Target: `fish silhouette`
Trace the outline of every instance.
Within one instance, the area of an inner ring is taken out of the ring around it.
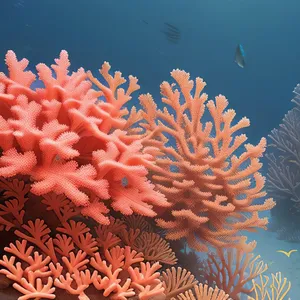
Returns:
[[[165,22],[164,21],[164,26],[165,26],[164,30],[161,30],[162,34],[163,32],[166,38],[170,43],[177,44],[181,37],[181,33],[179,29],[175,26],[169,23]]]
[[[282,253],[286,255],[287,257],[291,257],[290,256],[293,252],[297,252],[299,250],[294,249],[292,250],[291,250],[288,252],[283,250],[279,250],[276,252],[281,253]]]
[[[239,67],[244,68],[246,64],[245,61],[245,52],[242,45],[240,44],[238,44],[236,48],[235,57],[235,62]]]

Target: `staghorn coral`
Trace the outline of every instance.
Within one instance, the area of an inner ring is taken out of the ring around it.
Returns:
[[[15,236],[21,238],[4,248],[5,254],[0,262],[1,268],[0,273],[5,274],[13,283],[13,287],[23,295],[18,298],[21,300],[37,298],[50,299],[62,299],[64,290],[82,300],[108,298],[113,299],[170,299],[188,291],[197,283],[195,277],[188,271],[179,267],[174,267],[163,271],[162,266],[173,262],[174,254],[170,257],[169,245],[165,241],[166,249],[162,250],[159,258],[155,253],[157,261],[151,264],[142,252],[135,251],[127,242],[133,240],[128,237],[131,228],[138,238],[148,231],[141,232],[138,227],[147,228],[152,235],[155,229],[151,224],[135,215],[121,219],[117,219],[111,216],[109,225],[100,225],[92,221],[89,227],[84,223],[88,221],[81,218],[76,222],[78,212],[73,203],[62,195],[50,194],[44,195],[42,201],[35,198],[29,193],[29,185],[14,179],[10,180],[2,178],[3,185],[6,189],[2,193],[10,194],[13,186],[18,187],[14,194],[18,198],[23,197],[27,199],[25,208],[24,222],[14,230]],[[44,220],[38,219],[31,220],[30,210],[25,210],[32,203],[39,203],[41,207],[34,206],[46,219],[52,221],[52,228],[48,226]],[[149,239],[147,246],[143,243],[143,251],[151,254],[158,240]],[[127,227],[129,223],[133,228]],[[209,296],[212,289],[209,289]],[[56,218],[57,222],[52,220]]]
[[[241,294],[249,295],[253,291],[252,287],[248,288],[247,284],[260,275],[267,271],[268,267],[261,259],[258,254],[255,258],[253,253],[244,252],[243,248],[238,249],[232,248],[234,249],[217,249],[216,253],[209,253],[203,272],[204,277],[210,286],[214,284],[219,288],[226,292],[233,299],[240,299]],[[256,244],[253,243],[252,247],[255,248]]]
[[[148,147],[148,152],[156,157],[156,165],[151,167],[151,179],[172,204],[171,218],[168,210],[164,217],[157,220],[157,224],[167,232],[166,238],[173,240],[186,238],[190,247],[200,251],[207,251],[207,243],[217,247],[239,246],[242,240],[239,234],[243,229],[251,231],[257,228],[265,228],[268,222],[267,218],[259,218],[258,212],[273,208],[275,204],[272,199],[267,199],[261,205],[257,200],[265,196],[264,187],[265,179],[259,172],[262,165],[259,160],[265,150],[266,140],[262,138],[257,146],[246,144],[245,149],[241,155],[237,156],[237,152],[247,139],[245,134],[236,134],[240,130],[250,125],[248,118],[242,118],[237,124],[233,124],[235,113],[232,109],[226,110],[229,101],[223,96],[218,96],[215,101],[207,101],[207,95],[201,93],[206,84],[200,78],[196,78],[195,83],[190,78],[189,74],[180,70],[170,72],[176,83],[172,84],[165,82],[161,84],[162,101],[168,108],[159,111],[150,94],[140,96],[145,122],[141,124],[145,131],[143,144]],[[204,112],[208,112],[209,121],[205,121]]]
[[[78,214],[75,205],[62,195],[50,194],[43,195],[43,200],[38,201],[43,207],[35,207],[46,219],[49,214],[54,228],[50,229],[44,220],[40,219],[30,220],[30,210],[23,216],[24,221],[14,231],[15,236],[21,238],[3,249],[7,252],[0,261],[1,268],[0,273],[5,275],[14,282],[13,287],[24,295],[18,298],[22,300],[35,298],[54,299],[58,289],[64,290],[73,295],[77,295],[79,299],[91,299],[89,294],[94,295],[99,290],[98,296],[110,297],[112,299],[126,299],[138,294],[139,299],[147,299],[159,295],[164,296],[163,283],[159,280],[160,275],[159,271],[164,263],[168,263],[169,255],[169,245],[165,242],[166,251],[152,264],[145,258],[142,252],[137,252],[125,243],[128,239],[122,240],[120,231],[129,229],[124,221],[110,217],[110,225],[98,225],[94,227],[94,231],[83,222],[74,220]],[[2,185],[5,189],[1,194],[12,195],[19,199],[27,198],[26,206],[37,200],[29,192],[29,185],[15,179],[9,180],[2,178]],[[149,249],[153,249],[154,245],[149,240],[148,245]],[[134,224],[134,218],[130,217],[130,224]],[[93,291],[88,292],[91,286],[95,287]],[[147,247],[144,247],[145,252],[150,253]],[[13,187],[16,187],[15,193],[11,192]],[[53,217],[58,221],[53,223]],[[112,237],[107,237],[110,232]],[[150,229],[150,223],[146,226]]]
[[[259,278],[260,278],[260,282],[259,283],[253,279],[253,281],[252,279],[255,296],[256,297],[252,298],[249,295],[248,300],[283,300],[290,290],[291,288],[291,282],[287,281],[287,277],[282,280],[282,276],[280,271],[275,274],[271,274],[272,279],[272,283],[268,286],[269,281],[269,277],[264,275],[260,275]]]
[[[8,51],[6,58],[9,74],[0,73],[0,147],[2,151],[0,158],[0,176],[11,177],[19,174],[28,176],[32,179],[31,192],[37,195],[44,195],[52,191],[67,196],[77,206],[81,207],[82,214],[93,218],[102,224],[108,224],[110,219],[106,216],[111,208],[125,215],[136,213],[152,217],[156,215],[152,205],[166,207],[168,204],[163,194],[154,190],[154,186],[147,179],[147,165],[152,164],[153,156],[142,151],[142,146],[138,135],[134,135],[135,129],[130,127],[139,121],[139,115],[134,107],[130,113],[123,107],[131,98],[131,94],[139,88],[136,77],[130,76],[127,92],[118,86],[126,82],[119,71],[112,77],[108,72],[110,68],[109,63],[104,63],[100,71],[110,86],[101,85],[102,92],[92,89],[92,84],[87,78],[87,74],[82,68],[69,75],[68,69],[70,65],[67,51],[61,51],[60,56],[50,68],[44,64],[37,65],[38,76],[44,87],[33,90],[30,87],[37,77],[30,71],[25,71],[28,64],[27,59],[18,60],[14,52]],[[121,183],[126,179],[126,184]]]

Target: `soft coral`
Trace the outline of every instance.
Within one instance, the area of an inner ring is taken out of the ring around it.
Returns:
[[[92,82],[87,79],[87,73],[81,68],[70,75],[68,69],[70,65],[67,51],[62,51],[60,56],[50,68],[44,64],[37,65],[39,78],[45,86],[37,89],[30,89],[37,77],[30,71],[25,71],[29,62],[25,59],[18,61],[14,52],[9,51],[6,56],[6,64],[8,65],[9,75],[0,74],[0,125],[1,147],[3,151],[0,161],[0,176],[11,177],[20,174],[30,176],[33,182],[31,191],[38,195],[44,195],[51,191],[65,195],[77,205],[83,207],[83,213],[107,224],[109,219],[104,216],[110,211],[103,200],[113,208],[125,214],[138,213],[149,216],[155,216],[153,208],[148,202],[164,207],[168,206],[166,199],[160,192],[154,190],[154,186],[147,181],[147,165],[152,164],[153,156],[143,153],[142,146],[138,140],[139,136],[134,128],[129,128],[141,118],[134,107],[130,114],[124,106],[131,98],[131,93],[138,89],[137,79],[131,76],[127,92],[118,86],[126,82],[118,71],[112,77],[108,72],[110,68],[109,63],[104,63],[100,71],[110,86],[98,85],[102,91],[92,90]],[[128,186],[121,185],[123,176],[128,182]],[[95,82],[95,77],[89,76]]]

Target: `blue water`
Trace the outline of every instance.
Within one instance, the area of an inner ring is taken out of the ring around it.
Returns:
[[[74,69],[82,66],[95,72],[105,60],[111,63],[113,70],[120,70],[126,77],[130,74],[138,77],[142,92],[149,92],[159,100],[159,84],[164,80],[170,80],[169,72],[176,68],[185,69],[194,78],[200,75],[207,83],[205,90],[211,98],[222,93],[229,99],[230,107],[236,110],[238,118],[246,116],[251,120],[251,126],[245,131],[251,143],[256,144],[263,136],[267,137],[271,130],[278,127],[285,113],[293,107],[291,103],[293,89],[300,80],[300,38],[299,34],[300,22],[299,14],[300,6],[299,1],[293,0],[278,1],[264,0],[122,0],[72,0],[2,0],[0,6],[0,71],[4,70],[4,57],[7,50],[11,49],[15,51],[19,58],[25,57],[30,60],[32,69],[39,62],[52,63],[62,49],[67,49]],[[266,262],[273,261],[272,272],[280,271],[292,282],[291,299],[296,300],[300,297],[300,281],[298,277],[300,264],[300,244],[276,240],[276,234],[269,231],[250,236],[258,240],[258,246],[256,250]],[[181,38],[177,44],[169,43],[162,32],[165,22],[175,25],[181,31]],[[243,45],[246,55],[246,66],[243,70],[234,63],[234,53],[238,43]],[[288,249],[299,249],[289,260],[275,251],[283,248]],[[263,170],[267,173],[267,163]]]

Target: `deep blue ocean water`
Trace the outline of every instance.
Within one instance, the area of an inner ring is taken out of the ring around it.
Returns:
[[[104,61],[108,61],[114,70],[120,70],[126,77],[130,74],[138,77],[142,92],[150,92],[156,99],[160,99],[159,86],[162,81],[170,79],[169,72],[177,68],[183,69],[191,74],[192,79],[200,75],[207,83],[205,90],[211,99],[221,93],[228,98],[230,107],[236,110],[238,120],[245,115],[251,120],[251,127],[245,130],[250,142],[256,144],[262,136],[267,137],[273,128],[278,127],[286,113],[294,106],[290,101],[293,96],[292,90],[300,80],[300,34],[299,1],[293,0],[278,1],[264,0],[127,0],[120,1],[108,0],[1,0],[0,9],[0,71],[5,70],[4,57],[7,50],[13,49],[19,58],[25,57],[29,59],[31,68],[41,61],[50,65],[62,49],[68,50],[73,69],[83,66],[95,73]],[[274,232],[262,232],[252,237],[258,240],[257,252],[267,261],[274,261],[271,271],[281,271],[292,283],[291,300],[300,300],[300,244],[277,240]],[[177,27],[181,34],[178,43],[170,43],[162,32],[166,27],[165,23],[169,23]],[[243,45],[246,55],[246,67],[241,69],[234,61],[234,53],[238,43]],[[276,250],[281,249],[299,249],[290,259],[280,255]],[[267,163],[262,170],[267,173]],[[138,104],[135,98],[132,104]]]

